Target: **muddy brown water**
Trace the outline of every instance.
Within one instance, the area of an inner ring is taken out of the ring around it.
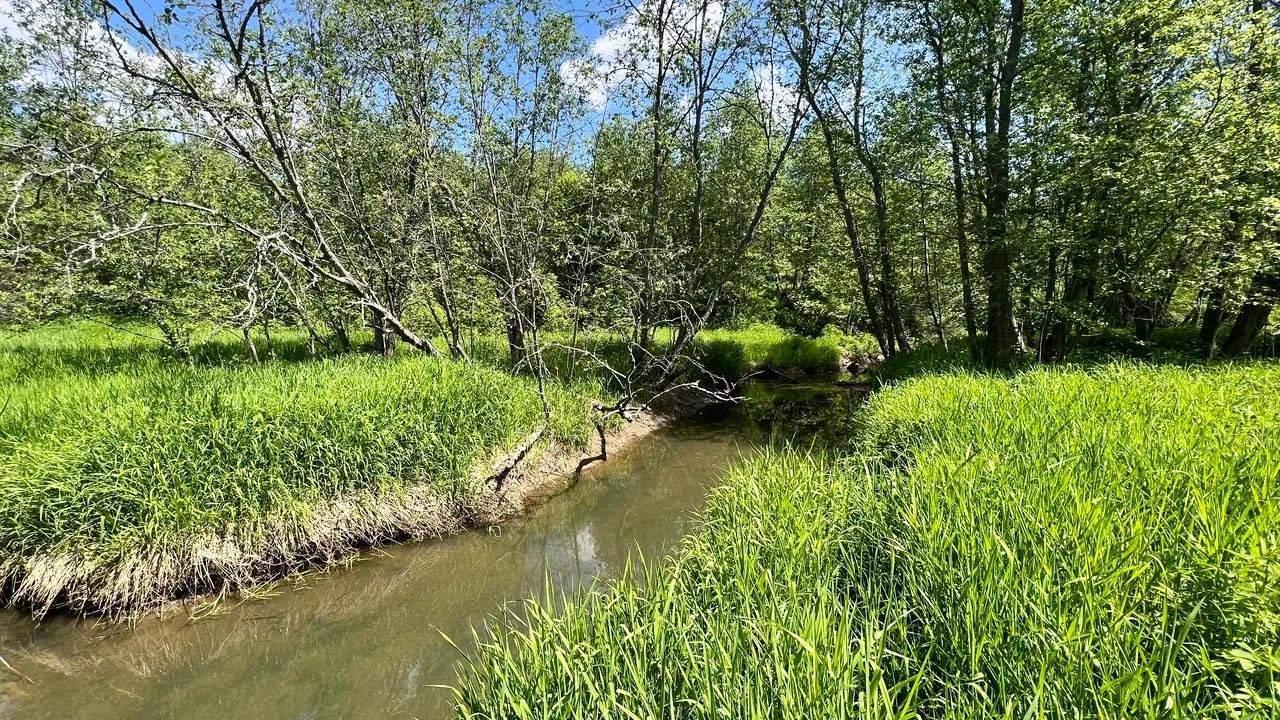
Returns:
[[[859,393],[826,384],[754,387],[741,405],[715,407],[643,439],[619,456],[587,472],[578,484],[534,511],[499,528],[429,542],[394,546],[367,553],[353,563],[280,584],[265,597],[233,599],[199,620],[182,611],[129,626],[55,617],[37,625],[19,611],[0,612],[0,655],[11,667],[0,664],[0,718],[7,720],[289,719],[440,718],[451,716],[450,692],[440,687],[455,681],[461,651],[444,638],[453,638],[463,652],[472,646],[472,630],[493,619],[510,622],[521,598],[573,592],[616,576],[630,557],[658,558],[670,552],[692,528],[707,494],[730,464],[771,442],[820,447],[847,435]]]

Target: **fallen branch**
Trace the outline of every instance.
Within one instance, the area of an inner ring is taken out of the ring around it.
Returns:
[[[512,452],[493,466],[492,473],[488,479],[492,483],[495,490],[501,489],[504,481],[513,469],[522,461],[532,448],[541,438],[546,430],[546,426],[541,426],[528,435],[524,439]]]

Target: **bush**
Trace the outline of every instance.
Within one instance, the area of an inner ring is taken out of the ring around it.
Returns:
[[[705,331],[698,336],[698,352],[700,361],[710,370],[726,377],[735,378],[760,370],[807,373],[833,373],[841,370],[843,362],[849,358],[874,352],[874,339],[867,335],[849,336],[831,328],[815,339],[795,336],[773,325],[756,324],[740,329],[721,329]]]

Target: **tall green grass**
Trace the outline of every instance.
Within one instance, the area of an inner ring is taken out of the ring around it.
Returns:
[[[771,370],[786,373],[838,373],[848,360],[879,352],[874,338],[868,334],[848,335],[831,328],[815,339],[799,336],[772,325],[759,323],[740,328],[721,328],[702,330],[686,352],[701,368],[689,368],[688,377],[698,377],[704,369],[733,381],[753,372]],[[575,333],[545,332],[541,334],[543,362],[552,376],[568,379],[594,378],[609,387],[614,375],[600,367],[601,362],[625,374],[635,360],[643,360],[646,354],[637,350],[625,335],[601,331]],[[472,338],[469,345],[472,359],[496,367],[505,367],[507,363],[506,338],[494,336]],[[649,351],[658,356],[669,351],[676,335],[672,328],[660,328]]]
[[[751,372],[766,369],[787,372],[814,373],[834,373],[842,370],[842,362],[854,356],[873,354],[877,350],[874,339],[867,335],[850,336],[831,329],[815,339],[793,335],[773,325],[755,324],[741,329],[716,329],[703,331],[698,337],[699,357],[709,370],[727,377],[736,378]]]
[[[267,546],[286,555],[290,544],[310,553],[328,530],[338,535],[386,532],[375,516],[398,496],[429,491],[438,512],[459,512],[478,491],[476,468],[509,450],[543,421],[534,381],[487,368],[410,354],[391,360],[357,355],[306,362],[216,363],[216,346],[207,349],[206,363],[190,365],[169,358],[150,342],[119,332],[55,329],[9,337],[0,348],[0,576],[17,595],[47,603],[57,593],[91,593],[95,604],[110,606],[110,588],[75,588],[76,583],[103,582],[113,568],[125,572],[144,557],[154,566],[224,546],[218,554],[251,554]],[[550,385],[553,421],[547,439],[582,446],[590,423],[588,398],[599,385]],[[157,572],[155,594],[138,586],[146,577],[131,578],[120,597],[148,602],[181,584],[181,567]],[[345,503],[347,516],[332,511],[333,503]]]
[[[531,605],[526,625],[500,632],[473,657],[456,693],[460,717],[509,718],[1140,718],[1277,717],[1280,709],[1280,365],[1180,369],[1124,364],[1084,370],[1037,370],[1010,378],[956,373],[914,379],[874,396],[861,419],[864,442],[854,457],[836,460],[782,453],[762,457],[734,470],[709,504],[703,526],[666,569],[651,568],[556,611]]]

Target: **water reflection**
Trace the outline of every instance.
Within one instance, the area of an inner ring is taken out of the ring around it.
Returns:
[[[37,627],[17,612],[0,613],[0,655],[31,680],[27,682],[0,669],[0,718],[33,719],[206,718],[436,718],[449,714],[448,692],[432,685],[452,682],[457,652],[440,633],[467,642],[471,628],[500,612],[504,604],[547,591],[547,581],[557,593],[587,587],[598,578],[615,576],[634,551],[653,557],[669,550],[686,534],[711,482],[736,458],[770,437],[805,444],[839,434],[857,396],[810,388],[787,388],[766,393],[756,390],[742,407],[714,410],[698,420],[647,438],[626,454],[592,470],[576,487],[529,515],[492,532],[475,532],[435,542],[397,547],[373,553],[350,566],[307,577],[300,586],[279,588],[273,597],[242,602],[214,618],[198,621],[147,619],[134,628],[53,619]]]

